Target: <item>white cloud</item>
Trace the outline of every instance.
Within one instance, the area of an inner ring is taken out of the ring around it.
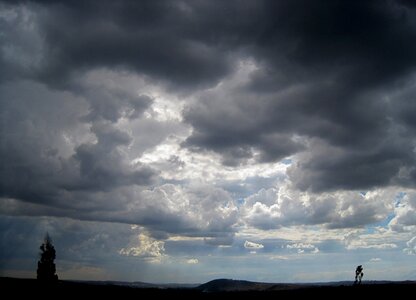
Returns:
[[[199,262],[199,260],[195,258],[190,258],[192,259],[188,259],[187,262],[186,260],[187,264],[198,264]]]
[[[244,243],[244,247],[247,249],[254,251],[258,249],[263,249],[264,247],[264,245],[259,243],[251,242],[246,240]]]
[[[311,252],[311,253],[315,254],[320,252],[320,251],[316,246]]]
[[[380,221],[386,218],[393,209],[394,198],[398,191],[392,189],[376,190],[364,194],[353,191],[342,191],[318,194],[296,190],[290,183],[285,182],[278,188],[262,189],[257,193],[247,197],[241,212],[243,220],[250,226],[265,230],[277,229],[283,226],[300,225],[309,225],[322,224],[331,229],[356,227]]]
[[[294,244],[288,244],[287,247],[289,249],[314,249],[315,247],[315,246],[311,244],[296,243]]]
[[[381,258],[372,258],[368,261],[373,262],[380,262],[381,260]]]
[[[388,238],[389,238],[390,233],[386,232],[377,234],[362,234],[360,230],[351,231],[344,235],[343,241],[345,245],[347,250],[364,249],[381,249],[379,250],[393,249],[397,248],[397,244],[392,242],[387,244],[385,238]],[[385,237],[383,239],[383,234]]]
[[[157,262],[161,260],[161,259],[165,254],[164,242],[156,240],[148,236],[141,232],[126,248],[122,248],[119,250],[119,254],[127,256],[131,256],[140,257],[147,259],[153,262]]]
[[[152,229],[165,231],[180,232],[194,236],[206,237],[208,242],[216,240],[218,244],[230,244],[234,235],[233,226],[238,220],[238,212],[233,200],[228,192],[222,189],[213,187],[209,185],[195,183],[188,186],[184,186],[169,184],[162,185],[151,190],[146,190],[141,193],[141,198],[137,202],[131,203],[129,210],[135,213],[137,219],[142,219],[146,221]],[[158,222],[161,218],[165,222]]]
[[[403,249],[404,252],[410,255],[415,255],[416,253],[416,236],[415,236],[412,238],[406,243],[407,247]]]
[[[311,244],[306,243],[293,243],[295,244],[290,244],[286,245],[286,248],[289,249],[297,249],[297,253],[301,254],[306,252],[314,254],[319,253],[319,249],[315,246]]]
[[[404,196],[394,208],[394,212],[395,216],[394,217],[389,224],[392,229],[396,231],[404,231],[413,232],[416,228],[416,213],[415,215],[416,207],[416,191],[412,190],[407,190]]]

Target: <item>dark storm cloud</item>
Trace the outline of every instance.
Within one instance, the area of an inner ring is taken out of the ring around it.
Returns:
[[[127,117],[130,119],[134,119],[140,116],[142,112],[146,110],[151,105],[152,101],[150,97],[145,95],[135,96],[129,94],[122,91],[107,90],[103,89],[91,91],[87,89],[81,93],[86,96],[90,105],[90,113],[83,119],[86,121],[94,121],[101,118],[115,122],[122,117]]]
[[[174,84],[195,87],[216,83],[233,69],[233,62],[239,58],[253,57],[261,67],[252,82],[252,88],[259,91],[278,90],[283,86],[308,82],[312,79],[337,79],[344,81],[341,87],[353,86],[352,95],[358,90],[394,79],[413,69],[415,46],[413,40],[414,35],[413,8],[408,2],[380,1],[353,2],[347,1],[322,1],[318,4],[308,1],[211,1],[207,3],[200,1],[90,1],[22,1],[37,12],[36,23],[44,42],[44,59],[40,67],[35,70],[35,75],[50,83],[67,79],[69,75],[80,71],[102,66],[127,68]]]
[[[208,92],[208,95],[202,97],[200,102],[188,108],[185,112],[185,120],[193,125],[194,130],[192,135],[187,139],[184,145],[194,150],[198,150],[209,149],[222,154],[223,158],[223,163],[227,165],[236,165],[247,160],[253,156],[253,147],[256,147],[260,152],[259,161],[275,161],[283,158],[302,149],[302,145],[292,140],[284,131],[276,132],[273,127],[264,123],[269,120],[261,120],[267,112],[263,110],[264,101],[254,101],[236,90],[231,93],[226,93],[218,95]],[[240,98],[236,100],[232,99],[236,96]]]
[[[71,205],[64,203],[69,191],[88,190],[92,192],[107,191],[126,185],[147,185],[151,183],[156,173],[151,168],[138,164],[132,166],[121,149],[131,143],[132,137],[127,133],[117,128],[110,122],[102,118],[92,123],[78,122],[89,113],[94,112],[93,108],[88,111],[88,103],[67,93],[51,92],[41,85],[29,82],[19,82],[1,85],[0,90],[2,97],[0,101],[2,129],[2,142],[0,146],[0,152],[2,159],[1,167],[0,196],[18,199],[34,203],[51,204],[59,207]],[[123,109],[123,101],[119,101],[119,109]]]
[[[83,144],[75,149],[76,152],[72,159],[79,167],[81,179],[81,185],[76,184],[70,188],[81,189],[85,188],[96,190],[104,190],[111,189],[119,185],[133,185],[131,184],[145,185],[149,184],[151,177],[155,174],[153,169],[138,166],[136,170],[132,170],[123,160],[123,155],[118,149],[119,146],[126,146],[131,142],[131,138],[127,133],[114,128],[105,123],[103,124],[94,124],[92,130],[96,136],[99,142],[92,144]]]
[[[250,157],[259,161],[276,161],[284,157],[298,153],[298,163],[293,165],[289,174],[299,188],[320,191],[330,189],[363,189],[395,183],[409,181],[414,171],[410,170],[406,180],[403,170],[414,164],[413,145],[412,107],[409,103],[413,96],[397,96],[397,90],[414,90],[414,76],[416,57],[416,38],[415,9],[403,2],[385,1],[352,2],[348,1],[324,1],[317,4],[310,1],[275,1],[263,3],[268,9],[262,11],[262,19],[251,19],[256,26],[255,32],[249,32],[239,46],[245,45],[244,53],[254,61],[256,69],[251,72],[249,81],[242,86],[219,88],[209,92],[185,110],[185,119],[195,129],[184,145],[195,150],[211,150],[221,154],[225,164],[245,163]]]
[[[71,77],[76,76],[79,72],[98,67],[119,68],[131,70],[161,80],[173,88],[203,86],[214,84],[225,74],[232,69],[232,60],[219,45],[206,42],[204,38],[209,28],[197,18],[208,7],[207,13],[215,19],[216,8],[195,3],[164,1],[61,1],[27,1],[38,14],[38,25],[46,45],[44,54],[47,58],[42,62],[42,66],[32,71],[30,75],[55,86],[66,86]]]
[[[139,119],[154,100],[144,93],[139,96],[114,87],[89,85],[83,81],[85,73],[99,70],[128,71],[175,91],[195,92],[198,98],[188,104],[183,113],[185,122],[192,126],[192,134],[182,145],[194,151],[212,151],[221,155],[225,165],[233,166],[253,162],[274,162],[296,154],[296,159],[288,173],[299,189],[318,191],[333,189],[362,189],[391,184],[412,185],[416,176],[413,141],[415,132],[413,99],[416,52],[415,7],[406,1],[298,1],[3,1],[2,7],[6,12],[0,19],[5,32],[0,37],[3,88],[1,92],[2,107],[3,139],[1,150],[4,163],[1,170],[1,196],[46,204],[69,191],[110,191],[130,186],[151,184],[155,172],[146,166],[130,164],[131,160],[124,151],[132,142],[132,136],[115,125],[122,118]],[[38,81],[20,92],[8,79]],[[247,78],[238,84],[225,84],[239,77],[239,68],[248,71]],[[71,138],[79,140],[68,142],[68,132],[77,131]],[[42,84],[58,90],[44,92]],[[254,65],[252,69],[240,63],[249,61]],[[53,100],[61,97],[68,100],[58,104]]]

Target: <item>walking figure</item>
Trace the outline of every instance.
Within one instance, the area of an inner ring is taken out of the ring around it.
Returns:
[[[363,268],[362,265],[358,265],[360,266],[357,266],[356,271],[355,280],[354,284],[361,284],[361,281],[364,274],[363,272]]]

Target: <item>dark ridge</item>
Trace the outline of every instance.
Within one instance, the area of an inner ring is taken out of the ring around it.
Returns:
[[[407,281],[371,284],[351,285],[338,285],[300,284],[284,284],[253,282],[240,280],[220,279],[211,281],[194,288],[182,288],[138,287],[141,285],[128,285],[110,281],[102,282],[88,282],[60,280],[52,283],[47,283],[32,279],[20,279],[0,277],[0,287],[4,295],[11,294],[19,300],[19,296],[40,297],[44,299],[65,297],[85,297],[90,296],[95,298],[101,296],[105,297],[113,295],[119,297],[151,297],[155,299],[159,297],[170,297],[175,300],[177,296],[183,299],[210,299],[214,297],[230,296],[243,297],[258,297],[262,299],[276,299],[280,297],[297,297],[322,298],[340,296],[359,298],[368,293],[374,295],[391,293],[395,295],[404,294],[414,294],[416,290],[416,281]]]
[[[197,287],[198,290],[205,292],[218,292],[241,291],[255,291],[274,290],[278,290],[295,288],[299,285],[293,284],[280,284],[272,283],[254,282],[242,280],[224,279],[217,279],[210,281]]]

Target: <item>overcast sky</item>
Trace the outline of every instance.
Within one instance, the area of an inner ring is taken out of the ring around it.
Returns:
[[[393,280],[416,279],[416,6],[413,1],[385,0],[375,1],[301,0],[273,1],[10,1],[0,0],[0,276],[35,277],[39,247],[46,232],[51,235],[57,252],[57,271],[60,279],[122,280],[156,282],[202,282],[217,278],[228,278],[280,282],[353,280],[356,265],[364,265],[364,280],[389,279]]]

